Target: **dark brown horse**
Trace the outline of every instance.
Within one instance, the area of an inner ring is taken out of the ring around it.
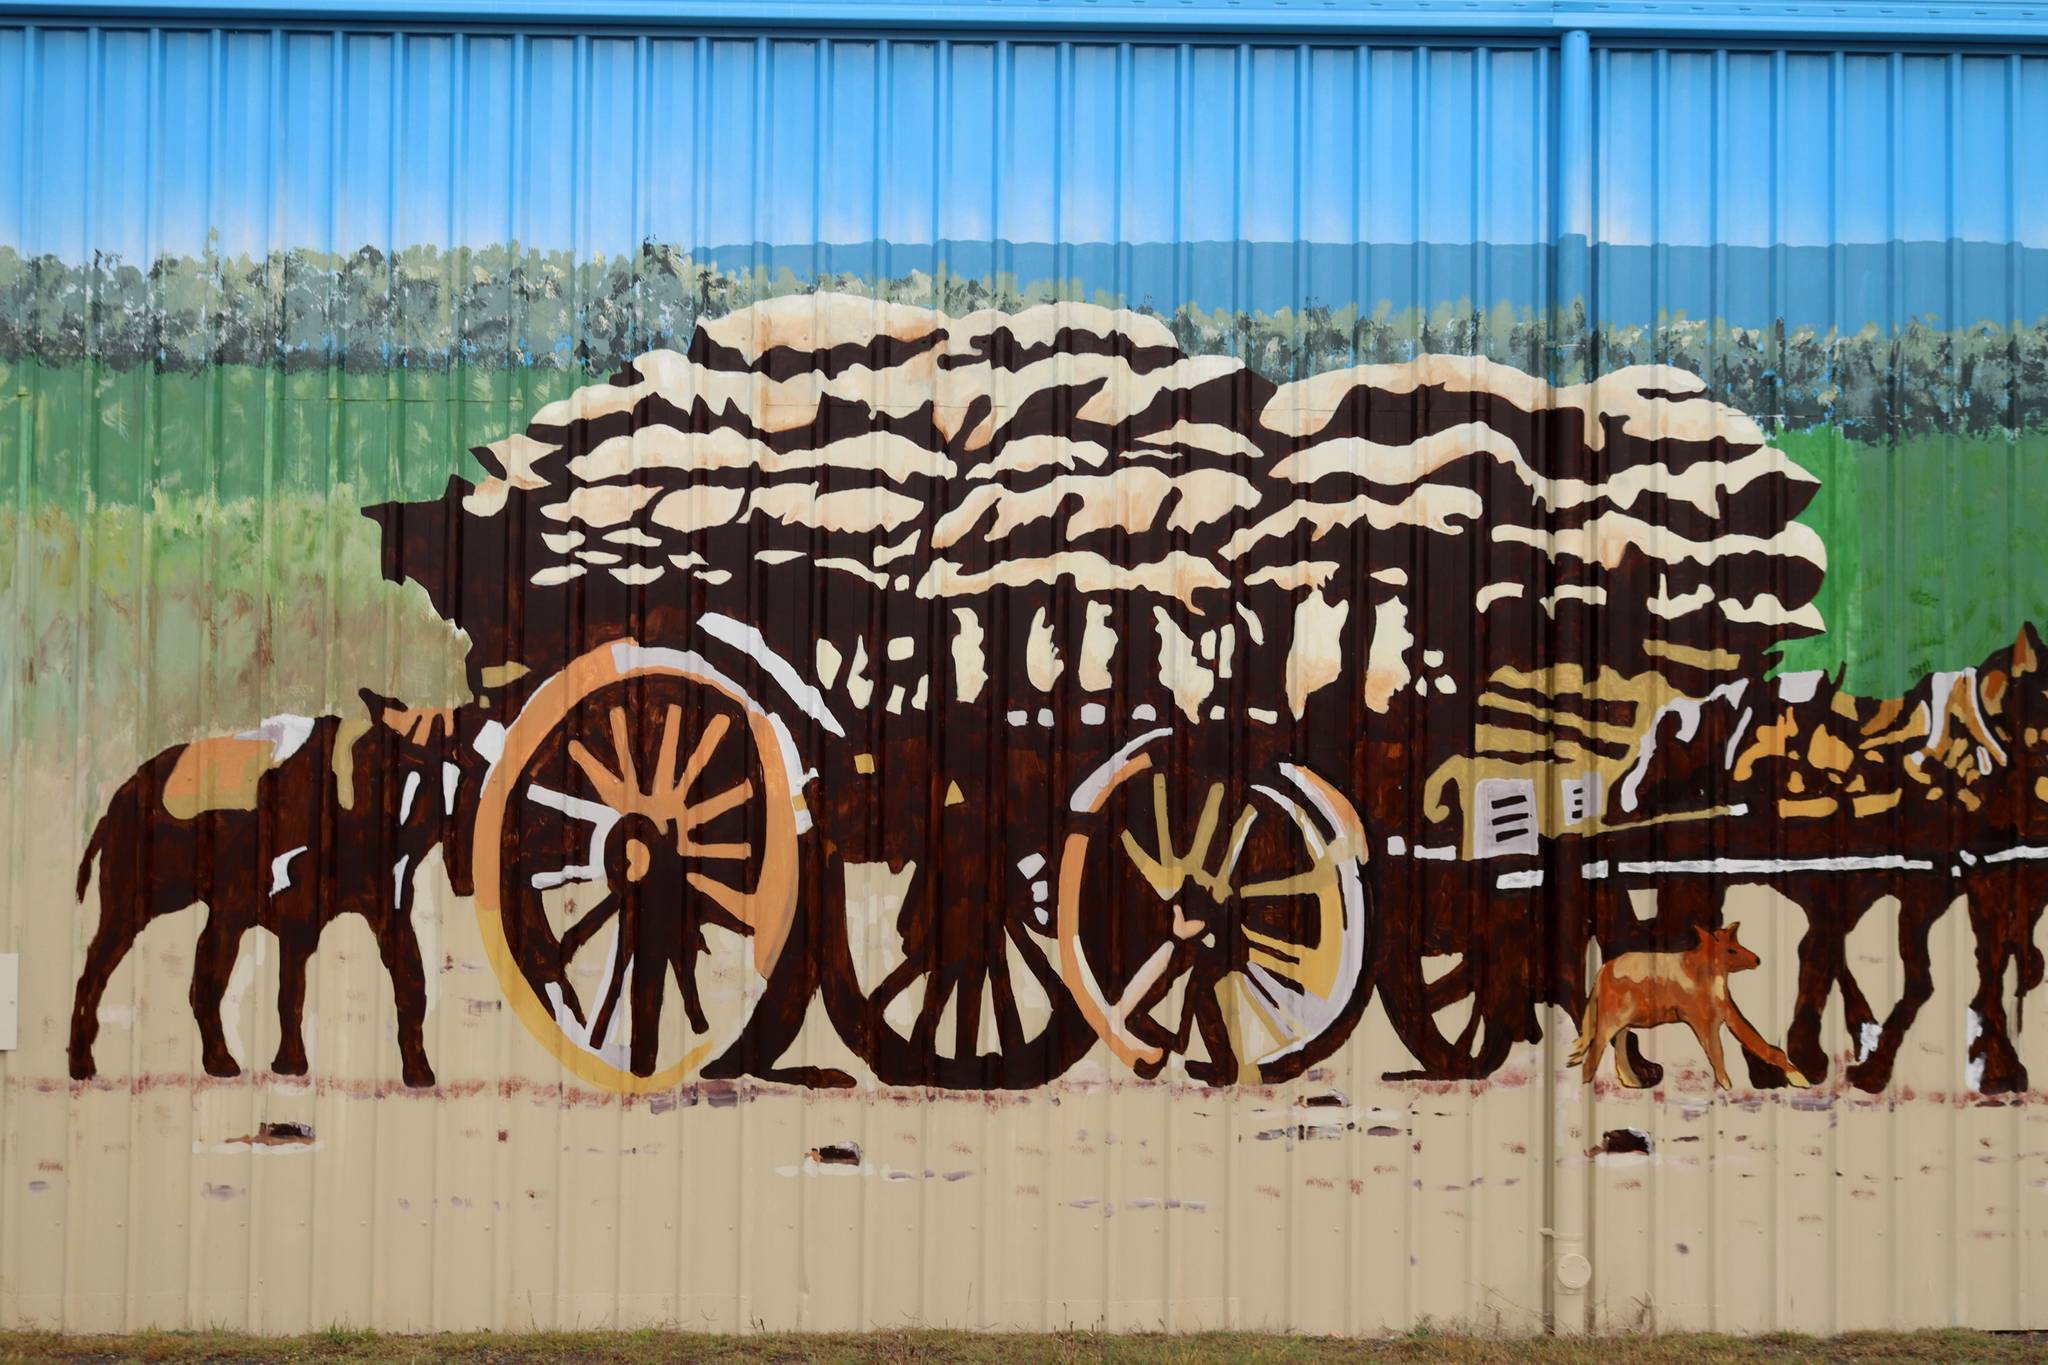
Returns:
[[[414,875],[425,857],[449,832],[458,785],[460,752],[450,712],[412,710],[364,689],[369,719],[275,717],[252,731],[172,746],[146,762],[116,791],[91,838],[78,872],[77,895],[83,902],[98,862],[100,918],[76,991],[69,1049],[71,1076],[92,1078],[99,1003],[114,970],[149,921],[204,902],[208,915],[196,949],[190,1001],[202,1037],[204,1069],[214,1076],[236,1076],[241,1068],[225,1041],[219,1008],[246,931],[260,925],[277,936],[281,950],[278,1010],[281,1036],[273,1070],[299,1076],[307,1071],[302,1019],[307,965],[326,926],[342,914],[360,914],[369,923],[394,986],[405,1084],[431,1086],[435,1078],[423,1044],[426,978],[411,920]]]

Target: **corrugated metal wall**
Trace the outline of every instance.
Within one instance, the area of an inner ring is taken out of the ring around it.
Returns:
[[[2039,1093],[1981,1094],[1970,1073],[1977,944],[1960,906],[1931,930],[1932,1002],[1875,1094],[1840,1079],[1865,1043],[1830,1002],[1821,1034],[1836,1073],[1816,1088],[1716,1090],[1682,1029],[1640,1035],[1669,1080],[1642,1092],[1577,1081],[1572,1008],[1532,1004],[1543,1033],[1482,1077],[1387,1080],[1415,1063],[1377,1000],[1338,1052],[1291,1082],[1225,1088],[1138,1079],[1101,1047],[1047,1088],[985,1093],[881,1086],[814,1002],[789,1061],[857,1076],[855,1089],[702,1081],[633,1100],[579,1083],[512,1018],[469,905],[430,864],[417,907],[435,1088],[401,1085],[392,985],[371,932],[344,918],[322,940],[306,1001],[311,1078],[275,1075],[277,945],[250,933],[228,987],[227,1040],[245,1075],[208,1077],[188,1000],[200,911],[151,927],[99,1006],[98,1080],[70,1080],[65,1047],[95,908],[74,904],[76,860],[111,792],[151,753],[281,713],[348,714],[362,685],[426,706],[465,701],[463,644],[415,587],[385,583],[366,506],[481,476],[466,450],[519,430],[541,405],[724,312],[818,281],[951,309],[1062,297],[1160,312],[1188,350],[1233,353],[1273,382],[1420,352],[1483,354],[1564,383],[1651,359],[1695,370],[1833,488],[1806,517],[1830,547],[1825,635],[1790,654],[1889,698],[1929,671],[1966,668],[2048,611],[2048,579],[2033,569],[2048,289],[2048,58],[2034,53],[1553,41],[1273,41],[174,26],[61,23],[0,26],[0,482],[6,489],[2,951],[21,954],[20,1048],[0,1056],[0,1322],[57,1326],[426,1327],[1269,1327],[1365,1333],[1450,1323],[1511,1329],[2041,1327],[2047,1186]],[[1787,1035],[1807,920],[1762,886],[1738,886],[1724,910],[1765,964],[1733,988],[1766,1039]],[[1899,902],[1879,901],[1843,950],[1881,1021],[1906,989]],[[2043,1075],[2044,1034],[2014,1028],[2018,1059]]]
[[[2037,365],[2004,363],[2004,325],[2040,318],[2048,196],[2037,139],[2048,104],[2048,65],[2037,56],[1961,51],[1616,48],[1595,53],[1601,319],[1650,327],[1675,296],[1708,318],[1800,318],[1817,331],[1853,334],[1875,323],[1886,335],[1885,363],[1862,375],[1839,363],[1831,377],[1844,410],[1858,384],[1889,391],[1862,434],[1882,456],[1836,472],[1858,490],[1815,518],[1835,553],[1829,576],[1858,577],[1854,595],[1824,605],[1852,676],[1897,675],[2038,615],[2028,543],[2044,467],[2021,411],[2042,382]],[[1699,1321],[1735,1306],[1738,1321],[1836,1330],[1907,1323],[2034,1323],[2044,1187],[2029,1173],[2043,1149],[2033,1094],[1988,1102],[1968,1079],[1972,938],[1960,903],[1933,930],[1931,969],[1939,985],[1883,1096],[1843,1090],[1829,1100],[1750,1109],[1607,1095],[1588,1108],[1588,1135],[1635,1128],[1649,1134],[1650,1154],[1595,1162],[1590,1185],[1598,1296],[1611,1320]],[[1907,989],[1899,901],[1880,899],[1850,934],[1846,953],[1880,1020]],[[1767,964],[1792,961],[1806,924],[1760,895],[1726,909]],[[1753,1015],[1767,1037],[1783,1036],[1782,992]],[[1826,1023],[1842,1053],[1857,1050],[1837,999]],[[1705,278],[1684,279],[1683,248],[1710,247]],[[1995,336],[1988,365],[1949,336]],[[1842,554],[1852,524],[1865,548]]]

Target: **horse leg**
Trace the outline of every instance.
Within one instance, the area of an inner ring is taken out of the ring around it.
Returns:
[[[1861,1056],[1869,1047],[1867,1040],[1876,1028],[1875,1014],[1846,960],[1846,951],[1836,981],[1836,987],[1842,995],[1845,1026],[1855,1046],[1857,1057]]]
[[[69,1072],[74,1079],[89,1080],[97,1073],[93,1051],[99,1025],[98,1008],[112,974],[129,950],[145,922],[144,912],[134,898],[108,896],[103,865],[101,918],[88,950],[76,989],[69,1041]]]
[[[2048,971],[2048,960],[2035,942],[2037,926],[2048,904],[2048,887],[2037,881],[2031,867],[2022,880],[2023,900],[2015,910],[2018,943],[2023,945],[2018,976],[2016,1028],[2024,1027],[2024,1003],[2026,995],[2041,984]]]
[[[307,964],[318,942],[294,930],[280,936],[280,969],[277,1008],[280,1032],[279,1045],[271,1068],[278,1075],[304,1076],[309,1069],[303,1034],[303,1012],[307,981]]]
[[[1828,997],[1842,971],[1846,927],[1838,913],[1841,899],[1838,886],[1831,882],[1816,886],[1804,904],[1809,926],[1798,947],[1798,992],[1784,1050],[1797,1068],[1815,1084],[1826,1078],[1829,1061],[1821,1041],[1821,1018]],[[1752,1078],[1758,1070],[1752,1066]]]
[[[1972,1089],[1982,1094],[2000,1094],[2026,1090],[2028,1076],[2011,1043],[2003,1000],[2003,980],[2012,949],[2000,933],[2001,923],[1996,917],[1988,916],[1978,920],[1976,952],[1979,975],[1978,988],[1971,1002],[1975,1035],[1968,1043],[1968,1057],[1973,1075]]]
[[[1933,994],[1930,941],[1932,929],[1949,907],[1953,897],[1953,887],[1944,879],[1939,885],[1923,888],[1900,888],[1899,946],[1904,972],[1902,992],[1878,1031],[1875,1043],[1846,1073],[1849,1083],[1869,1093],[1881,1092],[1889,1085],[1898,1052],[1917,1015]]]
[[[241,1074],[239,1065],[226,1044],[221,1017],[221,1002],[239,954],[242,937],[250,925],[209,905],[207,919],[196,946],[190,1002],[202,1039],[204,1071],[216,1077],[233,1077]]]
[[[408,914],[394,913],[378,935],[380,954],[393,985],[404,1081],[408,1087],[429,1087],[435,1084],[435,1075],[424,1048],[423,1030],[426,1001],[424,970],[415,933]]]

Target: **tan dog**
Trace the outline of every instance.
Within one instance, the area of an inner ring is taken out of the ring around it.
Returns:
[[[1632,1028],[1682,1022],[1692,1029],[1711,1063],[1717,1087],[1731,1086],[1724,1062],[1720,1029],[1729,1028],[1747,1051],[1781,1069],[1795,1085],[1810,1084],[1782,1050],[1766,1041],[1738,1009],[1727,987],[1730,973],[1757,968],[1761,960],[1736,940],[1738,924],[1731,923],[1714,932],[1696,928],[1699,944],[1685,952],[1627,952],[1603,964],[1587,1003],[1570,1064],[1583,1063],[1584,1080],[1594,1079],[1604,1048],[1615,1047],[1617,1075],[1625,1086],[1641,1086],[1630,1065],[1623,1037]]]

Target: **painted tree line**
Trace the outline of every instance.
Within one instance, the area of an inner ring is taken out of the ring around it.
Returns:
[[[254,257],[216,253],[163,257],[147,268],[104,253],[82,264],[0,247],[0,358],[63,365],[92,359],[119,371],[153,363],[175,372],[227,365],[355,369],[539,366],[602,377],[648,349],[685,345],[699,322],[771,297],[822,289],[862,292],[957,313],[1069,297],[1124,303],[1070,283],[913,272],[887,279],[729,268],[650,241],[632,254],[591,260],[521,247],[361,249],[345,255],[295,250]],[[1798,430],[1828,422],[1855,440],[1878,442],[1923,432],[1986,435],[2048,427],[2048,317],[2012,327],[1984,323],[1950,330],[1917,321],[1890,332],[1871,325],[1852,333],[1786,325],[1746,328],[1680,317],[1653,326],[1607,323],[1591,329],[1576,302],[1553,318],[1538,310],[1449,304],[1428,311],[1324,305],[1260,313],[1182,305],[1167,318],[1185,351],[1196,354],[1231,353],[1276,382],[1359,362],[1397,363],[1420,353],[1482,354],[1565,383],[1644,361],[1672,363],[1705,376],[1715,397],[1774,425]]]

